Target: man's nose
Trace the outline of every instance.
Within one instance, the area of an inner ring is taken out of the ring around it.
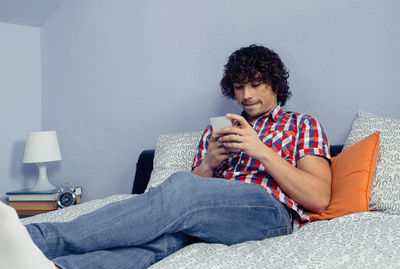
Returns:
[[[245,86],[244,89],[243,94],[243,98],[246,99],[251,99],[253,96],[253,91],[252,87],[248,86]]]

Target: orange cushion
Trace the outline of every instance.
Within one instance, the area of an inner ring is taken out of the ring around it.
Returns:
[[[359,212],[369,212],[369,200],[371,195],[371,191],[379,150],[379,142],[380,132],[377,132],[365,138],[359,142],[350,146],[337,156],[332,158],[331,170],[332,172],[332,185],[331,200],[327,209],[323,212],[319,214],[308,212],[307,213],[311,221],[325,220]]]

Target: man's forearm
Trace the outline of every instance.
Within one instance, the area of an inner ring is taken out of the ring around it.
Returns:
[[[325,210],[329,203],[331,193],[331,175],[328,161],[322,157],[316,156],[308,156],[304,157],[298,161],[298,167],[294,167],[271,149],[268,147],[263,157],[259,159],[264,166],[280,187],[288,196],[301,205],[311,211],[319,213]]]

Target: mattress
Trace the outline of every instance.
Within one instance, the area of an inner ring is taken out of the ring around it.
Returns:
[[[198,243],[190,245],[171,255],[151,266],[152,269],[165,268],[288,268],[400,268],[400,215],[394,215],[378,212],[365,212],[345,216],[331,220],[310,223],[299,229],[290,235],[258,241],[252,241],[230,246],[219,244]],[[93,200],[76,206],[31,217],[22,220],[24,224],[39,222],[56,221],[60,222],[69,221],[83,214],[88,213],[107,204],[131,197],[132,195],[124,194],[122,195],[114,195],[103,199]]]

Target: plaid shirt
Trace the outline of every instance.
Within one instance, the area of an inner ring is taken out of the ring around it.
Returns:
[[[327,137],[318,121],[310,116],[297,113],[287,112],[283,112],[279,104],[272,112],[258,118],[253,126],[259,137],[267,146],[271,148],[283,158],[294,166],[296,166],[299,159],[307,155],[317,155],[322,156],[330,160],[330,155]],[[215,169],[214,176],[218,178],[223,178],[233,180],[240,180],[249,183],[254,183],[262,186],[277,199],[286,205],[286,207],[294,211],[293,218],[294,227],[300,227],[309,221],[309,218],[301,206],[294,201],[284,193],[265,168],[259,161],[250,157],[244,152],[239,152],[238,154],[225,160]],[[192,169],[200,165],[207,151],[208,144],[212,134],[212,127],[208,126],[204,132],[199,144],[197,155],[194,158]],[[238,122],[234,120],[233,125],[238,126]]]

